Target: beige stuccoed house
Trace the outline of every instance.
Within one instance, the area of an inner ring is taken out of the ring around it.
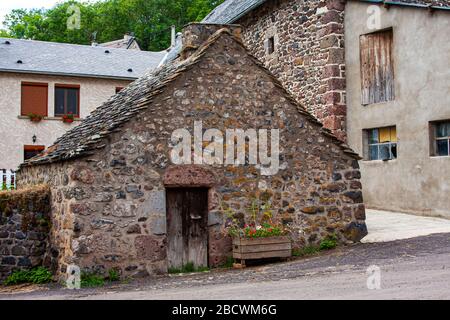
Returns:
[[[208,23],[233,23],[242,25],[244,40],[251,52],[279,79],[292,95],[339,137],[344,140],[364,158],[360,161],[364,198],[366,207],[427,215],[450,217],[449,179],[450,173],[450,37],[450,0],[399,0],[393,1],[371,0],[227,0],[203,20]]]
[[[93,109],[107,100],[140,76],[158,66],[166,52],[150,52],[95,46],[76,45],[26,40],[0,38],[0,169],[16,169],[20,163],[38,153],[51,144],[66,131],[79,124],[80,120],[88,116]],[[73,114],[74,122],[63,122],[64,116],[71,118]]]
[[[378,6],[380,17],[378,30],[370,30],[371,24],[360,18],[367,16],[368,4],[351,0],[347,5],[345,20],[346,68],[347,88],[347,134],[349,144],[365,159],[360,162],[365,200],[369,207],[430,215],[440,215],[450,218],[450,159],[449,155],[450,119],[450,32],[450,9],[432,10],[419,7],[395,6],[388,7]],[[371,67],[375,75],[365,71]]]

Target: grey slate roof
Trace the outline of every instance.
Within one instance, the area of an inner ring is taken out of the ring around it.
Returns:
[[[131,36],[127,37],[125,36],[124,38],[112,41],[99,44],[99,46],[113,48],[117,48],[128,49],[134,44],[140,49],[140,47],[135,37]]]
[[[29,40],[25,40],[0,38],[0,72],[13,72],[78,76],[102,78],[127,79],[132,80],[136,79],[143,75],[147,70],[156,68],[164,56],[166,52],[149,52],[143,51],[89,46]],[[104,53],[107,49],[110,53]],[[22,63],[16,63],[20,59]],[[130,73],[128,69],[132,70]]]
[[[223,24],[232,23],[239,19],[239,18],[262,4],[268,0],[226,0],[226,1],[214,9],[211,13],[206,16],[202,22],[207,23],[214,23]]]
[[[202,22],[207,23],[216,23],[221,24],[234,23],[240,18],[269,0],[227,0],[214,9],[211,13],[206,16]],[[450,0],[395,0],[389,1],[387,0],[386,3],[396,4],[408,4],[422,6],[427,5],[431,5],[435,7],[450,7]],[[353,0],[358,1],[378,3],[383,3],[383,0]]]
[[[151,108],[153,99],[163,92],[165,88],[193,65],[199,62],[209,48],[223,35],[231,37],[245,48],[240,38],[235,38],[228,29],[223,28],[210,37],[195,53],[185,60],[174,60],[153,71],[146,74],[126,87],[95,110],[77,126],[65,133],[51,146],[42,153],[24,162],[20,167],[38,165],[64,161],[89,155],[106,146],[106,139],[110,134],[121,130],[121,126],[134,118],[143,110]],[[250,58],[271,77],[277,87],[283,90],[286,97],[308,121],[322,127],[322,133],[327,136],[348,155],[356,159],[360,159],[358,155],[345,144],[333,135],[330,130],[324,128],[320,122],[303,107],[283,88],[281,83],[255,58],[247,51]]]

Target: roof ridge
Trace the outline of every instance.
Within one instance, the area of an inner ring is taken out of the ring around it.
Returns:
[[[6,38],[0,37],[0,40],[7,40],[11,42],[12,45],[14,41],[26,42],[31,43],[51,44],[65,46],[73,46],[85,48],[91,48],[94,50],[98,49],[99,50],[105,50],[105,47],[100,45],[96,46],[94,46],[86,44],[79,44],[60,42],[48,41],[38,40],[28,39],[10,38]],[[167,50],[155,51],[149,51],[141,50],[140,52],[145,54],[162,53],[166,51]],[[121,48],[117,48],[111,47],[107,50],[113,49],[111,50],[125,50],[129,51],[129,49]],[[101,44],[123,41],[124,40],[119,39],[115,40]]]
[[[225,0],[224,2],[212,10],[201,22],[222,23],[233,23],[245,16],[265,3],[269,0]],[[384,5],[382,4],[413,8],[428,8],[438,10],[450,10],[450,2],[447,0],[394,0],[390,1],[386,0],[351,0],[354,1],[361,2],[369,4]]]

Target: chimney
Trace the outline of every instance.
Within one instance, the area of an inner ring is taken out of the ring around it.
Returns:
[[[221,24],[190,23],[183,28],[181,59],[185,59],[192,55],[200,46],[204,43],[216,32],[221,29],[225,28],[229,29],[234,36],[241,38],[241,28],[239,25]]]
[[[96,42],[97,31],[96,31],[92,33],[92,39],[91,46],[93,47],[97,47],[98,45],[97,40]]]
[[[176,43],[176,27],[177,26],[173,25],[171,27],[171,48],[175,47]]]

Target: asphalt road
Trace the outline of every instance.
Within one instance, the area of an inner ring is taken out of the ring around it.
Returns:
[[[382,243],[361,244],[343,248],[312,257],[300,259],[284,263],[250,267],[243,270],[216,271],[199,274],[156,278],[94,289],[85,289],[74,291],[54,287],[22,288],[28,292],[0,293],[0,299],[217,299],[234,300],[247,299],[450,299],[450,234],[436,234],[428,236]],[[378,278],[378,273],[366,273],[369,266],[376,266],[380,271]],[[377,279],[380,279],[378,290],[377,285]],[[370,276],[369,287],[366,282]]]

